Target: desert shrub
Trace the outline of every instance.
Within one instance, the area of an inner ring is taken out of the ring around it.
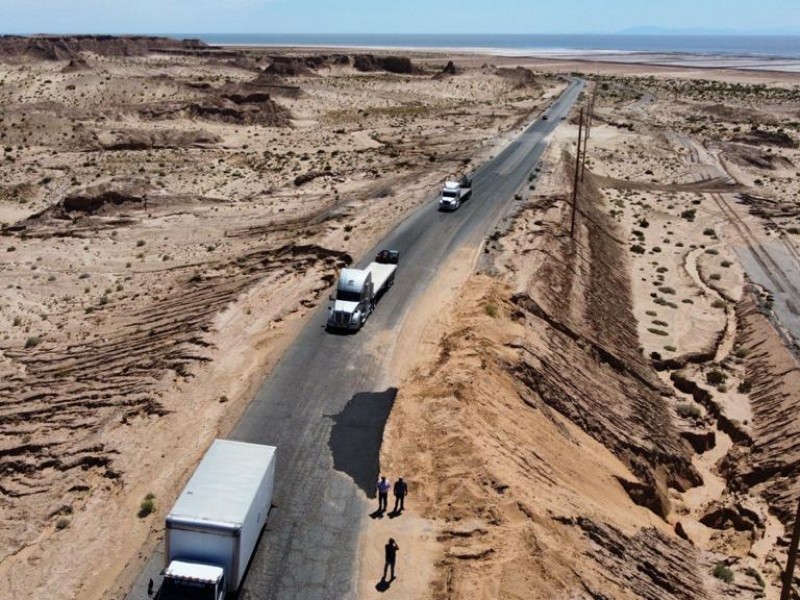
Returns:
[[[41,339],[37,336],[31,336],[26,340],[25,344],[25,348],[32,348],[37,346],[41,343]]]
[[[749,394],[752,390],[752,382],[746,380],[739,383],[737,387],[737,391],[742,394]]]
[[[681,403],[676,406],[676,411],[679,416],[683,418],[688,418],[697,419],[701,418],[702,414],[701,410],[697,405],[689,403]]]
[[[137,516],[140,518],[144,518],[151,514],[155,509],[155,495],[149,492],[145,497],[141,503]]]
[[[498,309],[496,305],[492,304],[489,304],[485,305],[485,313],[489,316],[495,319],[498,315]]]
[[[137,241],[136,244],[137,247],[141,247],[145,245],[146,244],[145,240],[140,239],[140,240]]]
[[[55,526],[57,530],[62,530],[69,526],[69,519],[65,518],[61,517],[63,518],[58,519]]]
[[[675,346],[669,345],[665,345],[664,348],[665,351],[672,352],[672,353],[676,352],[677,348]]]
[[[690,209],[682,212],[680,215],[682,218],[688,221],[694,221],[696,214],[696,209]]]
[[[727,583],[731,583],[734,579],[734,575],[730,568],[719,562],[714,568],[712,572],[713,576]]]
[[[661,320],[655,320],[654,319],[653,324],[658,326],[661,327],[668,327],[669,325],[670,324],[666,322]]]
[[[640,245],[636,244],[637,245],[632,245],[630,248],[631,252],[638,254],[644,254],[645,252],[645,248]]]
[[[706,373],[706,380],[708,384],[716,386],[724,384],[727,379],[727,375],[721,371],[715,369]]]
[[[718,250],[711,248],[705,250],[705,253],[711,255],[717,255],[719,254]]]
[[[658,288],[660,293],[673,295],[677,292],[672,288],[667,286],[663,286]]]
[[[709,275],[709,279],[713,281],[718,281],[721,279],[721,275],[718,273],[713,273]]]
[[[719,299],[712,301],[712,307],[715,308],[725,308],[727,305],[725,301]]]
[[[654,328],[648,328],[647,331],[655,335],[664,336],[668,336],[668,333],[662,330]]]

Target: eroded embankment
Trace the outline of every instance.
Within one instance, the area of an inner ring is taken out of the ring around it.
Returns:
[[[745,387],[749,392],[753,414],[752,431],[752,445],[743,448],[737,463],[733,463],[727,474],[731,488],[751,488],[764,496],[773,511],[787,527],[793,522],[800,492],[800,415],[797,411],[797,399],[800,392],[800,371],[796,358],[784,345],[766,316],[759,309],[752,296],[745,296],[737,309],[742,326],[741,338],[745,356]]]
[[[603,598],[696,599],[714,596],[705,558],[661,519],[670,512],[669,487],[683,490],[702,482],[691,462],[691,450],[675,430],[664,396],[670,393],[641,356],[632,305],[625,247],[620,243],[616,223],[605,215],[590,184],[582,203],[576,240],[568,238],[569,215],[563,203],[541,203],[541,210],[522,210],[505,238],[494,244],[515,276],[516,293],[499,280],[475,275],[465,287],[443,338],[437,360],[417,371],[402,388],[386,431],[381,464],[384,471],[409,473],[414,502],[426,517],[440,524],[440,556],[432,592],[435,598]],[[526,253],[514,252],[514,237],[524,231]]]

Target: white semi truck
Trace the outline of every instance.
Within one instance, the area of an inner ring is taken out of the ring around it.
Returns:
[[[375,260],[364,269],[356,269],[348,268],[341,271],[335,295],[331,297],[332,304],[329,308],[327,328],[332,330],[341,329],[354,331],[360,329],[374,309],[376,303],[385,291],[393,285],[399,259],[399,252],[392,250],[383,250],[376,255]]]
[[[223,600],[237,591],[241,583],[271,508],[276,460],[276,447],[224,440],[214,440],[166,519],[165,550],[167,566],[163,573],[164,579],[158,593],[157,600]]]
[[[454,211],[458,209],[464,201],[468,200],[471,196],[472,190],[472,179],[465,175],[458,180],[452,179],[445,181],[442,191],[439,197],[439,209],[443,211]]]

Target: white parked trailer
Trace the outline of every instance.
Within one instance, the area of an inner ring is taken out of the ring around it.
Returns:
[[[200,463],[167,517],[165,542],[167,567],[164,572],[164,580],[159,595],[159,600],[198,598],[218,600],[238,590],[267,518],[272,502],[276,457],[275,447],[225,440],[215,440]]]

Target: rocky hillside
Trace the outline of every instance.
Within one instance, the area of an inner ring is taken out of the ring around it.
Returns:
[[[59,61],[75,59],[82,52],[89,52],[106,56],[138,56],[157,51],[197,50],[207,46],[199,40],[179,40],[163,37],[133,36],[76,35],[74,36],[0,36],[0,58],[21,58]]]

